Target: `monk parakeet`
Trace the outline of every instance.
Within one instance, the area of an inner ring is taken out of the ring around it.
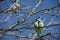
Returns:
[[[16,5],[15,5],[18,10],[21,10],[21,8],[20,4],[16,3]]]
[[[40,37],[43,36],[41,34],[44,27],[44,26],[43,22],[39,19],[38,18],[34,24],[35,28],[35,29],[39,38]]]
[[[13,12],[16,12],[16,10],[21,11],[21,7],[20,4],[16,3],[13,8]]]
[[[17,9],[15,5],[13,8],[13,12],[16,13],[16,9]]]

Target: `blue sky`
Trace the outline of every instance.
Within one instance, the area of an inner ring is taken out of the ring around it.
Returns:
[[[16,13],[19,17],[17,17],[14,15],[9,18],[8,22],[5,23],[0,22],[0,24],[4,30],[5,28],[9,27],[10,25],[13,25],[16,21],[20,20],[23,18],[27,15],[27,13],[24,13],[22,14],[22,13]],[[40,0],[21,0],[18,3],[20,3],[21,6],[26,6],[26,7],[22,7],[23,10],[22,10],[23,12],[30,12],[37,2]],[[42,10],[42,9],[48,9],[48,8],[51,8],[55,6],[58,5],[58,0],[43,0],[43,2],[41,3],[41,5],[38,6],[35,11]],[[47,25],[51,19],[54,19],[54,21],[60,21],[60,18],[56,18],[57,17],[51,16],[46,14],[45,15],[43,15],[43,17],[41,18],[41,20],[44,20],[45,17],[46,19],[44,23],[45,25]],[[58,30],[56,32],[58,32],[59,31],[60,32],[59,30],[59,27],[56,27],[54,26],[54,27],[48,28],[49,29],[43,30],[42,34],[46,34],[46,33],[51,32],[54,33],[53,31]],[[32,22],[33,20],[35,20],[36,18],[39,17],[42,13],[40,12],[35,15],[31,16],[26,22],[24,22],[24,24],[26,23]],[[23,36],[26,36],[29,35],[29,33],[31,33],[33,30],[29,30],[29,29],[22,29],[25,30],[22,34]],[[11,37],[11,36],[5,36],[5,37],[3,37],[3,39],[0,40],[19,40],[19,39],[15,39],[15,37]],[[9,14],[0,15],[0,19],[4,21],[5,18],[7,18],[7,17]],[[58,7],[56,7],[56,10],[53,10],[52,12],[49,12],[50,14],[55,14],[59,12],[57,11],[58,9],[57,9]],[[1,5],[1,8],[4,10],[5,9],[7,8],[6,5],[3,3],[3,5]],[[8,3],[7,5],[10,6],[12,3],[10,2],[10,0],[6,0],[6,3]],[[24,25],[21,26],[18,25],[18,26],[15,27],[18,28],[24,26]],[[19,34],[19,32],[14,32],[15,34]],[[19,14],[23,16],[19,16]],[[1,17],[5,16],[4,18]],[[53,40],[52,38],[51,40]],[[52,31],[52,30],[54,30]],[[56,12],[55,12],[56,11]],[[55,39],[54,40],[55,40]]]

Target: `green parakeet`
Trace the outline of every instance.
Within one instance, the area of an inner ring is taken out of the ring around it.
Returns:
[[[16,5],[15,5],[18,10],[21,10],[21,8],[20,4],[16,3]]]
[[[16,12],[16,10],[21,11],[21,7],[20,4],[16,3],[13,8],[13,12]]]
[[[39,38],[40,37],[43,36],[41,34],[44,26],[43,22],[39,19],[38,18],[34,24],[35,28],[35,29]]]
[[[17,9],[15,5],[13,8],[13,12],[16,13],[16,9]]]

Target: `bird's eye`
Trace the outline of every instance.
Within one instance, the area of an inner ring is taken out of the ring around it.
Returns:
[[[40,23],[39,20],[38,23]]]

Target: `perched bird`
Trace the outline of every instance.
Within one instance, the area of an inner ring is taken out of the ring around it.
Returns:
[[[41,35],[43,28],[44,30],[44,25],[42,21],[39,19],[38,18],[34,24],[35,28],[35,29],[39,38],[40,37],[43,35]]]
[[[16,11],[17,7],[15,6],[12,8],[14,13],[16,13]]]
[[[21,10],[21,8],[20,4],[16,3],[16,5],[15,5],[18,10]]]
[[[16,3],[13,7],[12,10],[13,8],[13,12],[16,12],[16,10],[21,11],[21,7],[20,4]]]

